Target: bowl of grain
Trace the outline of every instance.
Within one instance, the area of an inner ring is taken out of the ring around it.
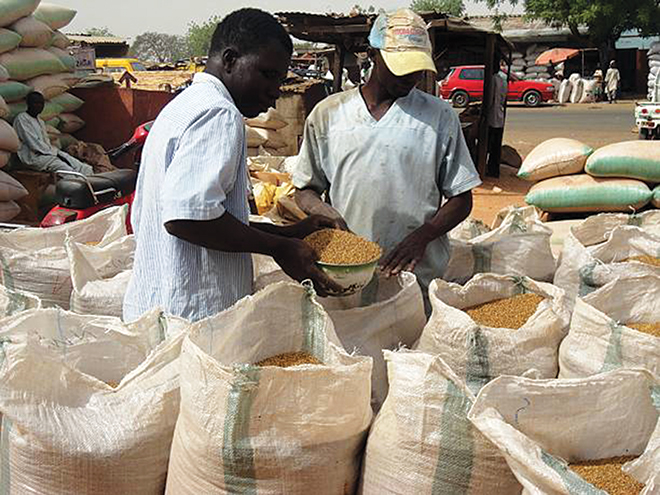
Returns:
[[[354,294],[364,288],[371,280],[382,253],[381,248],[375,243],[349,232],[335,229],[322,229],[308,236],[304,239],[312,248],[318,257],[317,266],[343,289],[338,292],[330,291],[329,295],[340,296],[346,296]]]

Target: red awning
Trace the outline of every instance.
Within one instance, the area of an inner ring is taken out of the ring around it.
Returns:
[[[576,49],[564,48],[555,48],[546,51],[537,57],[535,64],[541,66],[547,65],[551,63],[556,64],[579,55],[580,50]]]

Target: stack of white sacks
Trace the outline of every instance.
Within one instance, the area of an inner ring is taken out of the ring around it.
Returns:
[[[256,156],[263,155],[280,156],[284,153],[281,151],[289,145],[280,131],[289,124],[285,120],[275,109],[271,108],[266,112],[254,118],[246,120],[246,133],[248,149],[248,156]]]
[[[568,78],[562,81],[559,92],[558,101],[563,104],[568,103],[590,103],[596,101],[596,91],[598,88],[598,82],[593,79],[588,79],[582,78],[579,74],[575,73]]]
[[[648,62],[650,70],[648,78],[648,100],[653,101],[660,102],[660,41],[652,43],[650,50],[648,52]]]
[[[41,116],[49,125],[49,132],[55,145],[60,143],[59,133],[72,133],[84,126],[84,122],[73,113],[81,107],[84,101],[66,92],[81,79],[75,74],[76,62],[67,50],[70,42],[59,30],[69,24],[76,15],[76,11],[71,9],[41,2],[37,0],[12,0],[2,2],[0,7],[0,82],[0,116],[10,123],[20,113],[26,110],[25,98],[30,91],[37,91],[43,94],[47,101]]]
[[[512,56],[513,60],[512,65],[512,70],[514,75],[521,79],[536,80],[549,80],[550,76],[547,66],[537,66],[535,62],[539,55],[548,49],[548,47],[534,44],[531,44],[524,53],[520,52],[514,52]]]

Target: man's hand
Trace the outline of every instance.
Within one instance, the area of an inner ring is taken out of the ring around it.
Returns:
[[[311,216],[320,215],[331,219],[335,221],[340,229],[348,231],[348,227],[345,221],[339,212],[329,204],[321,200],[320,196],[317,193],[310,189],[303,190],[298,190],[295,195],[295,200],[298,206],[306,213]]]
[[[342,288],[328,277],[316,264],[317,258],[312,248],[303,241],[296,239],[286,239],[278,249],[273,258],[288,276],[300,282],[309,279],[313,282],[315,290],[319,296],[324,297],[328,295],[328,291],[341,292]]]
[[[428,232],[428,226],[424,225],[411,233],[394,249],[381,261],[381,267],[386,276],[396,276],[402,271],[414,271],[418,263],[423,259],[427,246],[435,237]]]
[[[286,230],[286,236],[299,239],[303,239],[309,235],[319,230],[326,229],[336,229],[347,230],[345,222],[341,221],[321,215],[312,215],[293,225],[282,228]]]

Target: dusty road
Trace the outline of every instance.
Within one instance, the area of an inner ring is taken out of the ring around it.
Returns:
[[[567,137],[579,140],[596,148],[612,143],[637,139],[637,133],[632,131],[634,124],[634,102],[626,101],[611,105],[606,103],[529,108],[515,104],[508,108],[504,143],[515,147],[523,158],[536,146],[545,140],[556,137]],[[525,206],[524,197],[532,184],[520,180],[515,176],[516,170],[502,165],[500,180],[489,179],[474,192],[474,207],[472,216],[490,224],[499,210],[509,205]]]

